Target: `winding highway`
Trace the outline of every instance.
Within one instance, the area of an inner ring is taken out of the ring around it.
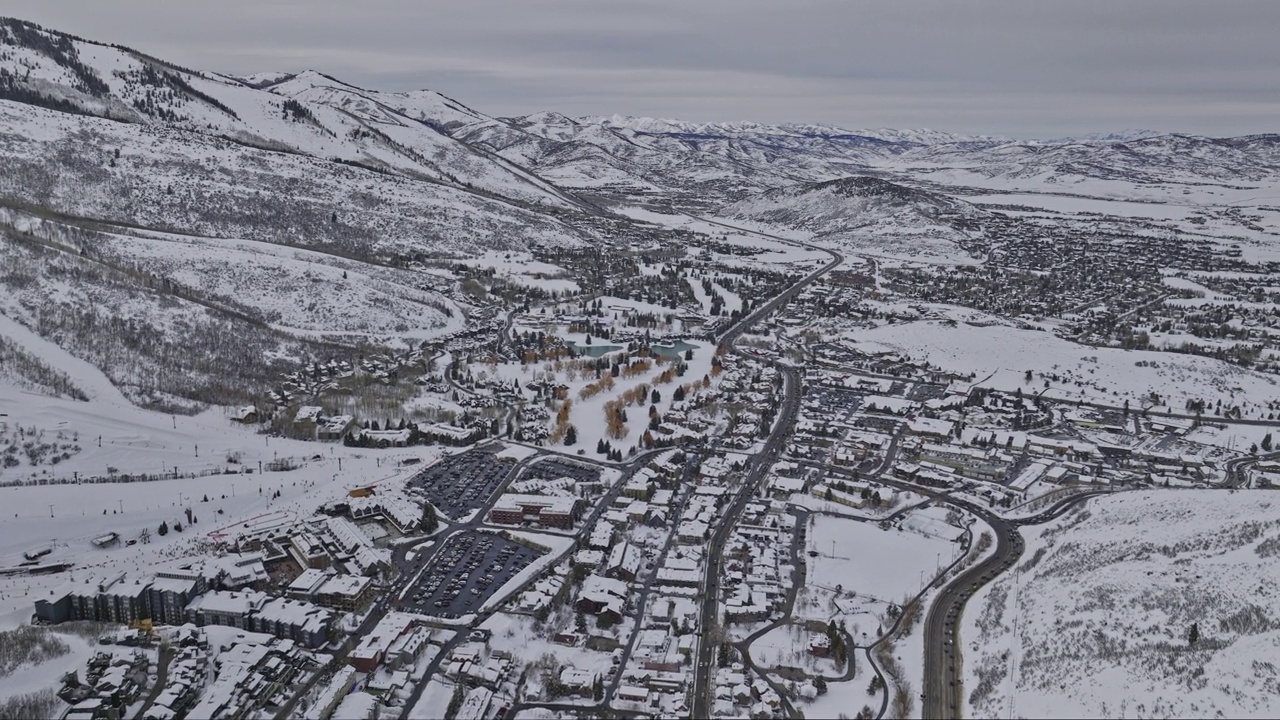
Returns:
[[[1065,498],[1039,514],[1028,518],[1004,519],[975,503],[948,497],[948,503],[976,515],[994,530],[996,544],[994,553],[961,573],[938,592],[931,605],[926,620],[924,634],[925,660],[923,696],[923,718],[961,718],[963,703],[963,669],[958,637],[958,629],[965,605],[970,597],[999,574],[1013,567],[1024,552],[1025,544],[1017,528],[1024,525],[1034,525],[1049,522],[1088,499],[1114,491],[1099,490],[1082,493]]]

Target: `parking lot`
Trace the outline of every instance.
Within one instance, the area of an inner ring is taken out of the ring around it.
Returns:
[[[538,461],[528,466],[521,475],[522,479],[542,478],[552,480],[568,477],[577,482],[586,483],[596,482],[600,480],[601,473],[600,468],[564,459],[552,457],[548,459]]]
[[[860,409],[866,392],[859,390],[821,386],[807,386],[804,390],[804,403],[809,404],[819,404],[828,410],[831,414],[832,419],[841,419],[846,420]]]
[[[948,386],[930,383],[918,383],[907,389],[906,395],[908,399],[920,402],[924,402],[934,399],[939,399],[945,397]]]
[[[431,564],[406,595],[403,605],[407,611],[447,618],[454,618],[478,611],[490,596],[538,557],[540,553],[492,534],[469,531],[449,538]]]
[[[446,458],[422,471],[408,481],[409,487],[419,489],[442,514],[451,519],[457,519],[483,506],[492,496],[515,464],[515,460],[495,458],[492,450],[487,448],[483,450],[475,450]]]

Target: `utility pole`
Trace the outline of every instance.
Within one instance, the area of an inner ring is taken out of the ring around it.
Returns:
[[[49,504],[48,506],[50,510],[50,517],[52,518],[54,517],[53,510],[54,505],[53,504]]]
[[[118,501],[120,513],[123,514],[123,507],[122,503],[123,503],[122,499],[119,499]]]

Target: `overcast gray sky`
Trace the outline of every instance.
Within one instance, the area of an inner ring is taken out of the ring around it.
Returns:
[[[741,0],[342,0],[0,0],[0,15],[11,15],[96,40],[124,44],[188,66],[237,74],[268,70],[318,70],[360,86],[384,90],[435,89],[488,114],[513,115],[549,109],[573,115],[621,113],[686,119],[829,123],[854,128],[885,126],[1038,137],[1139,128],[1217,135],[1280,132],[1280,2],[1240,0],[967,1]]]

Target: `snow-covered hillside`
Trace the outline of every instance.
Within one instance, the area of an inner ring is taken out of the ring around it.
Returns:
[[[255,154],[255,164],[286,180],[319,175],[353,175],[346,184],[362,175],[373,175],[363,184],[413,186],[412,195],[426,200],[414,215],[429,214],[434,207],[448,206],[479,216],[495,214],[514,229],[530,221],[485,200],[493,196],[525,205],[571,208],[578,203],[542,180],[487,153],[462,144],[435,128],[434,123],[445,125],[481,117],[432,95],[390,96],[362,91],[313,72],[276,82],[268,92],[242,80],[180,68],[136,51],[75,38],[8,18],[0,23],[0,99],[7,100],[5,123],[15,137],[52,141],[61,133],[88,132],[95,145],[125,154],[144,154],[191,180],[213,184],[241,178],[244,169],[236,164],[237,155]],[[51,160],[48,148],[9,144],[4,160]],[[111,187],[111,177],[97,178]]]
[[[721,208],[720,216],[729,220],[746,221],[778,229],[803,230],[815,241],[838,247],[895,256],[961,258],[979,253],[983,246],[980,226],[990,213],[959,200],[935,193],[910,188],[878,178],[862,176],[773,190]]]
[[[1091,501],[1087,506],[1044,528],[1027,530],[1027,551],[1016,572],[998,578],[975,596],[963,621],[968,716],[993,717],[1275,717],[1280,711],[1280,672],[1275,663],[1280,644],[1280,534],[1275,501],[1257,494],[1193,490],[1125,493]]]

